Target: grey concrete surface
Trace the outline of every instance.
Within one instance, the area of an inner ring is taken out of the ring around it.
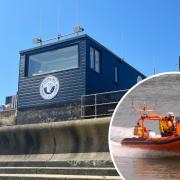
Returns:
[[[119,107],[116,113],[115,114],[112,124],[114,126],[128,127],[132,127],[136,124],[139,114],[138,112],[132,110],[132,101],[134,107],[138,108],[144,104],[145,103],[149,108],[154,110],[154,113],[159,113],[164,115],[168,112],[174,112],[176,116],[180,116],[180,74],[170,74],[168,75],[163,75],[156,77],[150,79],[141,84],[134,89],[128,94]]]
[[[6,111],[0,112],[0,126],[3,126],[16,125],[16,111],[14,110],[10,111]]]
[[[81,114],[81,106],[80,102],[75,102],[73,103],[69,103],[57,106],[58,107],[43,107],[29,108],[21,110],[22,109],[18,110],[17,115],[17,124],[24,124],[41,123],[56,122],[61,121],[76,120],[80,118]]]

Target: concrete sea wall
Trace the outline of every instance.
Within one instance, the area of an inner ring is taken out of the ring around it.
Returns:
[[[95,119],[81,120],[62,122],[46,123],[25,125],[21,125],[2,127],[0,129],[0,155],[11,155],[34,154],[50,154],[73,153],[100,152],[109,152],[108,145],[108,136],[109,118],[100,119],[99,120]]]
[[[103,179],[109,180],[116,179],[121,179],[114,168],[109,152],[108,143],[108,133],[110,118],[99,118],[95,119],[88,119],[45,123],[8,126],[0,127],[0,179],[11,179],[20,180],[30,179],[28,180],[37,179],[47,180],[54,179],[74,179],[78,180]]]

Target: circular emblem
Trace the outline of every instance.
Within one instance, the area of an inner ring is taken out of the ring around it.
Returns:
[[[137,79],[137,83],[141,81],[142,81],[142,77],[140,76],[138,76]]]
[[[49,76],[47,77],[41,82],[40,89],[40,95],[41,95],[43,99],[48,100],[53,99],[57,94],[59,90],[59,80],[55,77],[53,76]]]

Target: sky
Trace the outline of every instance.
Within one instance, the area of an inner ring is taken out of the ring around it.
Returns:
[[[19,58],[19,51],[36,46],[32,42],[32,38],[37,37],[44,39],[51,37],[57,36],[58,33],[63,34],[72,32],[74,26],[80,25],[85,29],[85,33],[91,36],[105,46],[110,49],[116,54],[147,76],[153,75],[155,69],[156,73],[171,71],[178,71],[178,56],[180,56],[180,1],[178,0],[92,0],[9,0],[0,0],[0,51],[1,55],[0,60],[0,104],[4,103],[5,96],[17,94],[18,88]]]

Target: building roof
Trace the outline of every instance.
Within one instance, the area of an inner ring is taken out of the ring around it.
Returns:
[[[22,50],[18,53],[23,54],[24,54],[28,53],[32,51],[41,50],[45,48],[46,47],[48,47],[60,44],[65,42],[81,39],[83,38],[87,38],[93,41],[103,48],[110,52],[112,54],[122,62],[126,64],[139,73],[145,77],[146,77],[145,75],[135,68],[129,64],[122,58],[117,55],[109,49],[97,41],[93,38],[86,34],[82,34],[84,35],[80,35],[72,37],[66,39],[58,40],[58,41],[46,44],[31,48],[23,50]]]
[[[59,44],[70,41],[83,38],[88,37],[90,37],[88,35],[84,34],[83,35],[75,36],[70,38],[59,40],[58,41],[46,44],[31,48],[23,50],[20,51],[20,54],[24,54],[32,51],[42,49],[46,47],[48,47]]]

